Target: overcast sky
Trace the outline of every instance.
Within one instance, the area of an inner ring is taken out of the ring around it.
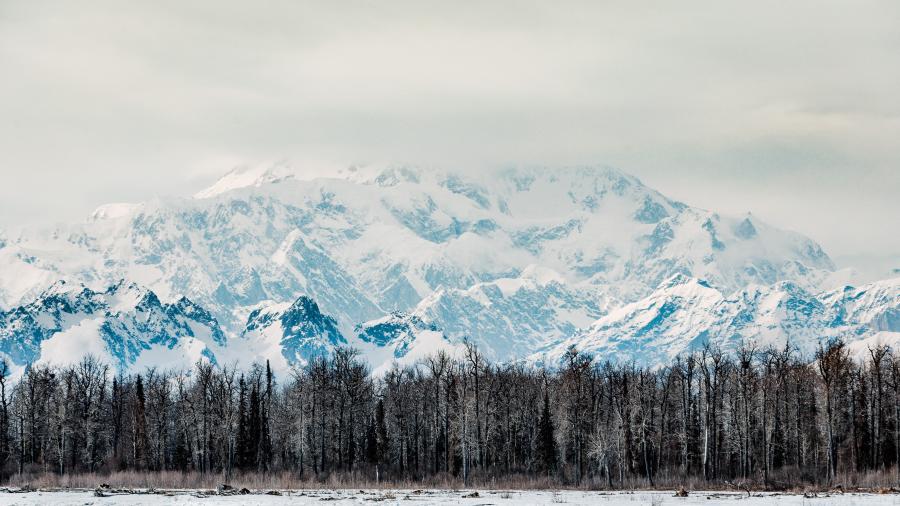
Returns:
[[[5,0],[0,3],[0,226],[80,219],[102,202],[145,200],[156,195],[191,195],[237,164],[282,159],[308,167],[391,161],[472,168],[511,163],[542,164],[603,163],[634,174],[663,193],[691,204],[730,213],[752,212],[768,222],[813,236],[839,262],[874,269],[900,266],[900,1],[844,1],[571,2],[287,1],[62,2]]]

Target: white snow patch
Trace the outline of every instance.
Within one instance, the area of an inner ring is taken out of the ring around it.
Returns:
[[[103,317],[94,319],[86,319],[67,329],[54,335],[50,338],[41,342],[41,350],[39,363],[62,365],[76,363],[88,355],[93,355],[105,363],[110,364],[116,363],[106,347],[104,342],[100,336],[99,330],[104,321]]]

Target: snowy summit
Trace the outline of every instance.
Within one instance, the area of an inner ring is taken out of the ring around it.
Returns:
[[[287,164],[237,168],[191,198],[163,198],[139,204],[113,204],[100,207],[88,221],[69,225],[8,231],[0,245],[0,292],[2,351],[17,368],[44,359],[64,340],[80,340],[79,350],[100,352],[123,370],[145,366],[177,348],[218,363],[270,360],[280,371],[346,344],[362,351],[377,371],[395,362],[410,363],[441,348],[455,354],[468,339],[494,360],[557,361],[570,346],[610,359],[655,365],[711,342],[731,349],[746,341],[781,347],[787,341],[809,354],[823,337],[842,335],[862,342],[893,342],[900,334],[900,293],[896,279],[853,288],[839,283],[831,259],[815,241],[748,216],[728,216],[673,200],[629,175],[608,167],[512,168],[476,174],[406,166],[356,166],[329,177],[302,177]],[[152,294],[153,305],[112,303],[110,288],[123,280]],[[84,287],[91,308],[47,289],[60,281]],[[74,353],[52,353],[53,360],[78,358]],[[197,309],[184,313],[182,299]]]

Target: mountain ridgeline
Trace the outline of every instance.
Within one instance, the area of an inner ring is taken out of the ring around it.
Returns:
[[[198,359],[218,364],[268,362],[279,372],[345,345],[359,349],[377,373],[395,363],[410,364],[441,350],[457,354],[469,340],[493,360],[557,363],[571,346],[610,360],[655,366],[710,343],[731,351],[748,342],[781,348],[787,341],[808,356],[826,338],[841,337],[860,349],[875,343],[892,343],[900,337],[900,279],[889,279],[857,287],[842,285],[827,254],[809,238],[767,225],[751,215],[731,217],[681,204],[613,169],[592,167],[507,169],[475,175],[411,167],[352,167],[331,177],[307,177],[300,171],[277,166],[237,169],[193,197],[101,206],[85,223],[0,232],[0,309],[0,352],[17,369],[36,362],[73,362],[90,353],[124,371],[154,366],[190,368]]]

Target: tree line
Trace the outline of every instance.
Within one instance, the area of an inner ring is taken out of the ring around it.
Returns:
[[[140,472],[185,471],[222,474],[224,481],[245,473],[287,473],[312,481],[335,477],[367,482],[436,481],[475,485],[525,479],[564,485],[593,487],[666,486],[685,482],[738,483],[775,487],[806,483],[829,484],[871,472],[894,484],[900,460],[900,358],[883,346],[868,350],[865,360],[853,360],[842,340],[823,343],[809,361],[792,349],[759,349],[747,344],[731,354],[709,346],[656,369],[619,364],[570,349],[557,367],[544,368],[518,363],[492,363],[471,343],[457,358],[440,351],[411,367],[396,367],[376,378],[355,350],[343,347],[277,379],[266,363],[244,370],[200,362],[190,371],[147,370],[138,374],[117,374],[93,357],[67,367],[33,365],[13,385],[6,362],[0,363],[0,466],[4,478],[37,473],[69,474],[131,470]]]

